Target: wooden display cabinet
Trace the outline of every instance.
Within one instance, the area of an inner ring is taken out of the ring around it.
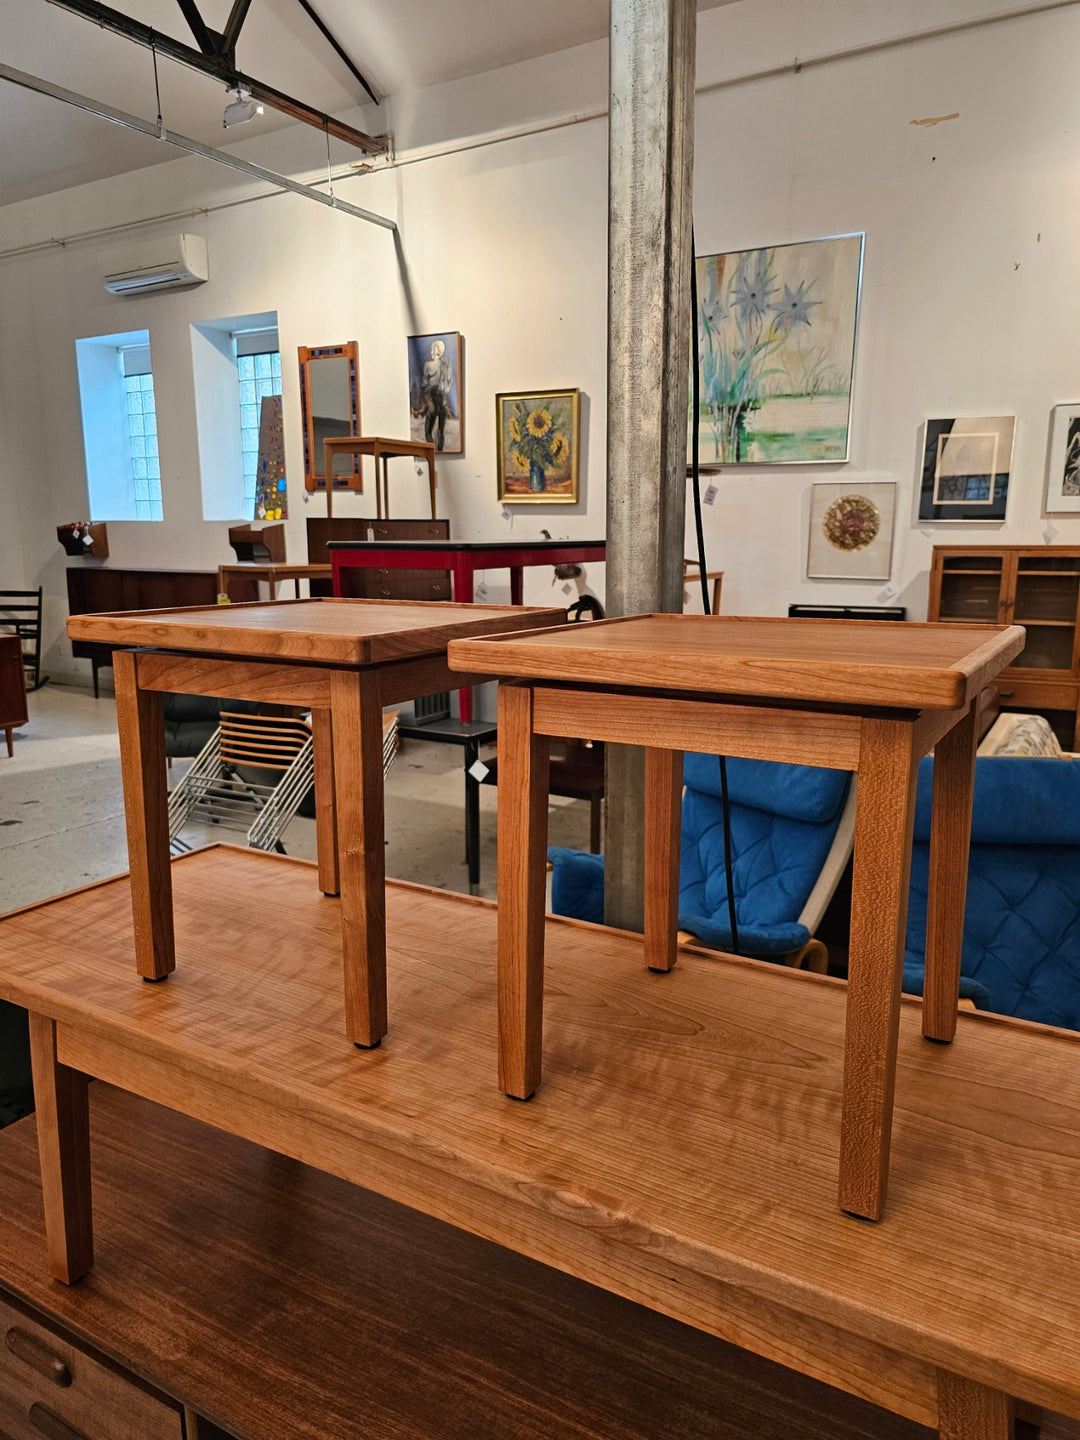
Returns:
[[[1002,710],[1038,712],[1047,718],[1063,747],[1072,751],[1080,746],[1080,547],[1046,546],[934,546],[928,613],[930,621],[969,623],[1023,624],[1027,631],[1027,642],[1022,652],[998,678]]]

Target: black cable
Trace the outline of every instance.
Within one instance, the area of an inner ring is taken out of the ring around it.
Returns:
[[[700,381],[699,312],[696,267],[696,245],[692,228],[691,240],[691,318],[693,359],[691,381],[693,420],[691,431],[691,467],[699,573],[704,614],[711,614],[707,580],[707,570],[700,489]],[[719,759],[725,863],[725,874],[732,953],[738,954],[740,950],[735,899],[730,805],[726,757],[720,754]]]

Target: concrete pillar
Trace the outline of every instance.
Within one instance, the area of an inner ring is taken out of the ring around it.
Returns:
[[[606,594],[608,615],[681,610],[687,428],[696,10],[695,0],[611,0],[609,187],[609,294],[607,536]],[[607,923],[630,929],[643,929],[643,755],[639,749],[607,748],[605,843],[605,916]]]

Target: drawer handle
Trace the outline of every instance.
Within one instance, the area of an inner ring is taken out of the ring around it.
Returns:
[[[999,690],[999,694],[1000,698],[1011,698],[1015,692],[1011,690]]]
[[[29,1418],[32,1425],[46,1440],[88,1440],[83,1432],[77,1430],[40,1403],[34,1403],[29,1410]]]
[[[65,1361],[34,1336],[17,1328],[10,1328],[6,1336],[6,1348],[18,1359],[61,1388],[71,1387],[72,1382],[71,1372]]]

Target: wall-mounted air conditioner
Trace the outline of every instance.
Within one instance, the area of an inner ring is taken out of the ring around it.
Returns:
[[[115,295],[124,296],[141,295],[157,291],[189,287],[203,283],[208,279],[207,243],[204,237],[194,234],[181,233],[144,241],[109,253],[102,257],[105,270],[103,281],[106,290]]]

